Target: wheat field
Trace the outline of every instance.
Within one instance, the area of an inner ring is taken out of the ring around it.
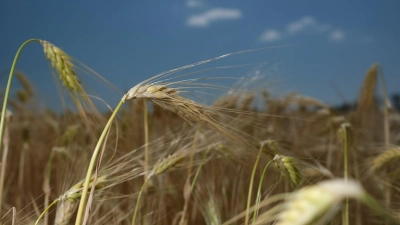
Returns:
[[[203,77],[210,69],[184,73],[188,69],[222,58],[246,53],[247,51],[228,54],[168,71],[135,85],[122,96],[120,102],[107,103],[116,109],[99,110],[90,95],[80,80],[80,71],[91,71],[59,48],[47,41],[31,39],[43,46],[44,52],[60,89],[73,104],[73,108],[66,108],[61,113],[36,107],[41,100],[36,96],[28,71],[19,72],[14,63],[10,73],[20,84],[19,89],[12,91],[8,100],[8,90],[4,91],[3,113],[1,127],[1,149],[0,208],[1,224],[110,224],[177,225],[280,224],[354,224],[358,225],[381,224],[400,224],[399,170],[400,154],[400,114],[391,105],[385,91],[383,73],[377,64],[367,68],[364,80],[360,80],[359,97],[354,107],[338,109],[315,98],[295,93],[275,98],[266,87],[253,89],[243,84],[252,79],[245,78],[233,87],[224,87],[215,81],[215,77]],[[208,104],[201,102],[202,94],[221,88],[224,93],[215,97],[214,101]],[[378,93],[378,85],[383,85],[383,93]]]

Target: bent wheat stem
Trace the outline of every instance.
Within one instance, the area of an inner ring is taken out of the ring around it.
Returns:
[[[1,114],[0,127],[0,150],[2,145],[3,139],[4,127],[7,108],[7,104],[12,80],[17,62],[20,54],[23,48],[28,44],[32,42],[38,42],[41,40],[35,39],[30,39],[26,41],[19,47],[12,64],[7,84],[6,89],[4,96],[3,105]],[[3,184],[1,184],[0,191],[0,213],[1,215],[2,201],[2,194]],[[2,158],[1,162],[3,162],[7,159],[3,158]],[[3,181],[4,179],[3,174],[1,178]],[[2,169],[3,173],[4,169]]]
[[[4,97],[3,106],[1,115],[0,128],[0,147],[2,143],[2,140],[4,128],[4,123],[7,106],[8,98],[11,86],[11,84],[15,69],[20,53],[24,47],[28,44],[32,42],[40,42],[40,40],[38,39],[30,39],[26,41],[19,47],[12,64],[8,80]]]
[[[104,129],[101,135],[93,153],[90,162],[84,182],[84,185],[82,191],[82,195],[80,201],[77,215],[75,225],[79,225],[82,224],[84,211],[85,211],[86,204],[90,180],[91,180],[92,174],[96,160],[105,139],[106,135],[107,134],[116,115],[126,99],[126,95],[125,94],[113,112]]]
[[[260,181],[260,183],[258,189],[256,200],[255,209],[253,216],[253,224],[255,220],[256,221],[258,215],[259,207],[258,209],[261,199],[261,190],[263,181],[267,170],[269,166],[275,160],[270,160],[264,168]]]
[[[61,199],[56,199],[49,205],[48,205],[38,218],[35,223],[35,225],[36,225],[40,222],[41,218],[43,218],[47,213],[50,208],[57,203],[59,203],[57,202]]]

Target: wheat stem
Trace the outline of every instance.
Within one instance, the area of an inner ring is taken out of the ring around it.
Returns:
[[[104,129],[101,135],[93,153],[90,162],[84,182],[84,184],[80,201],[77,215],[75,223],[75,225],[79,225],[82,224],[83,216],[86,204],[89,186],[89,185],[96,160],[104,141],[106,136],[117,113],[125,101],[126,100],[126,96],[125,94],[113,112]]]
[[[259,204],[261,200],[261,190],[263,181],[267,170],[269,166],[274,160],[270,160],[264,168],[260,181],[260,183],[258,189],[256,200],[255,209],[253,216],[253,224],[256,220],[258,215],[259,208]]]
[[[191,147],[190,150],[191,151],[190,156],[188,171],[187,176],[187,182],[189,182],[192,174],[192,171],[194,159],[195,149],[197,145],[198,138],[200,130],[199,131],[200,128],[199,127],[196,131],[194,139]],[[190,188],[188,194],[185,198],[185,201],[183,211],[180,220],[179,225],[180,225],[184,224],[187,211],[190,199],[196,180],[193,180],[190,186]],[[196,173],[197,176],[198,174],[197,172],[200,172],[201,167],[199,167]],[[197,177],[196,175],[196,179],[197,179]]]
[[[211,149],[207,149],[207,150],[203,155],[202,160],[198,168],[197,169],[197,170],[191,184],[191,189],[190,191],[192,192],[196,183],[197,179],[199,175],[203,165],[204,165],[205,161],[207,155],[210,150]]]
[[[58,198],[51,203],[51,204],[47,206],[38,218],[35,223],[35,225],[37,225],[40,221],[43,216],[45,216],[46,213],[47,215],[47,211],[54,205],[59,201],[59,198]]]
[[[348,180],[348,154],[349,142],[348,137],[349,133],[348,130],[350,126],[350,124],[346,123],[341,125],[341,128],[343,136],[343,140],[344,158],[344,180],[347,184]],[[347,225],[349,224],[349,205],[348,198],[346,198],[345,201],[345,207],[343,213],[343,219],[342,224]]]
[[[252,191],[254,180],[255,175],[257,168],[259,160],[260,159],[263,147],[263,145],[261,145],[256,161],[254,165],[253,170],[251,175],[251,179],[250,181],[248,197],[247,201],[246,214],[245,221],[245,225],[247,225],[249,221],[250,205],[251,201]]]
[[[150,159],[149,144],[149,136],[148,117],[148,107],[147,102],[145,99],[143,102],[144,112],[143,110],[144,124],[144,134],[145,138],[144,142],[145,146],[145,151],[144,174],[144,182],[147,183],[148,175],[149,163]],[[149,206],[144,201],[144,209],[148,211],[150,211]],[[146,217],[144,217],[144,224],[147,224]],[[144,188],[145,188],[145,186],[141,187]]]
[[[0,147],[2,144],[3,135],[4,127],[4,123],[7,106],[7,103],[10,90],[11,86],[11,84],[15,69],[20,53],[25,46],[31,42],[40,42],[40,40],[38,39],[30,39],[26,41],[19,47],[12,64],[10,72],[9,77],[7,84],[5,93],[4,98],[1,116],[0,127]],[[1,206],[1,202],[0,205]]]
[[[49,200],[51,192],[50,184],[51,174],[51,166],[54,154],[54,151],[51,151],[45,170],[45,174],[44,179],[43,186],[42,188],[45,194],[45,199],[44,206],[46,209],[49,205]],[[48,215],[47,212],[44,216],[44,225],[48,225]]]
[[[145,150],[145,157],[144,170],[144,174],[145,182],[148,178],[148,174],[149,158],[149,137],[148,118],[148,114],[147,101],[143,101],[144,113],[143,111],[144,120],[144,124],[145,146],[144,144]]]
[[[141,198],[142,194],[149,179],[146,179],[142,186],[138,196],[138,200],[137,198],[134,214],[132,220],[132,225],[135,225],[136,221],[137,214],[139,206],[139,205]]]
[[[10,138],[9,127],[9,122],[11,114],[10,112],[7,112],[6,119],[5,124],[6,122],[5,130],[5,134],[3,138],[4,138],[3,144],[4,146],[3,150],[1,167],[0,176],[0,207],[2,206],[3,196],[3,192],[5,176],[5,172],[7,163],[7,157],[9,149]],[[0,211],[0,216],[1,214],[1,209]]]

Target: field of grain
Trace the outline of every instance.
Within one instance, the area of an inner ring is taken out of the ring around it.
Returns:
[[[0,212],[2,224],[132,224],[155,225],[174,224],[178,225],[261,224],[293,225],[312,224],[398,224],[400,201],[399,179],[400,145],[400,114],[390,103],[384,88],[385,82],[382,68],[377,64],[367,68],[364,80],[360,80],[359,96],[355,105],[346,109],[330,106],[315,98],[295,93],[275,98],[267,88],[248,89],[244,84],[251,79],[246,78],[233,87],[224,88],[218,83],[214,83],[215,77],[203,77],[207,70],[179,75],[174,74],[195,66],[244,52],[229,54],[162,73],[138,84],[132,84],[132,88],[122,96],[120,102],[107,102],[114,109],[107,111],[97,109],[90,94],[80,82],[80,71],[89,71],[61,49],[46,41],[33,39],[25,43],[37,42],[43,46],[44,52],[61,90],[74,105],[74,109],[65,109],[62,113],[36,108],[38,101],[28,71],[23,75],[14,63],[9,75],[14,75],[21,88],[7,99],[9,91],[3,87],[5,99],[1,125],[1,145]],[[215,89],[224,89],[225,94],[220,95],[212,104],[203,104],[198,97]]]

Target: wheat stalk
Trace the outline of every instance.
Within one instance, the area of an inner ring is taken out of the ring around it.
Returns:
[[[9,122],[12,115],[12,113],[11,112],[7,110],[5,124],[6,122],[5,130],[5,134],[3,138],[3,148],[1,164],[0,179],[0,215],[2,215],[1,213],[3,198],[3,193],[6,170],[7,161],[9,149],[10,139]]]

